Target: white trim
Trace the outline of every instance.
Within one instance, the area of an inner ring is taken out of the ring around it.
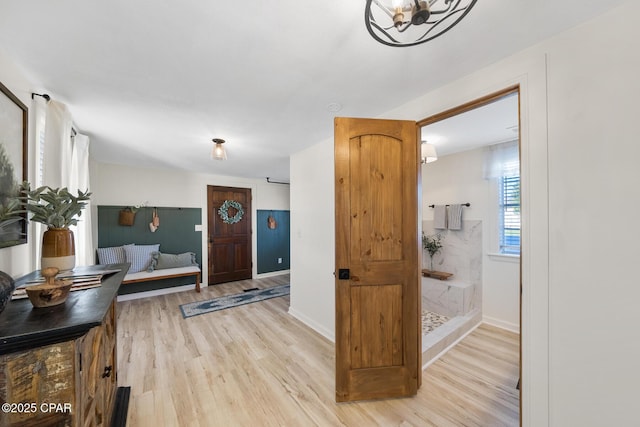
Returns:
[[[519,334],[520,334],[520,325],[514,323],[503,321],[503,320],[486,316],[483,315],[482,322],[495,327]]]
[[[286,274],[290,274],[290,270],[288,269],[286,270],[282,270],[271,272],[256,274],[255,278],[257,279],[261,279],[266,278],[278,276]]]
[[[297,311],[290,306],[288,312],[292,316],[332,342],[335,343],[335,331],[330,331],[322,325],[301,313]]]
[[[495,261],[503,262],[518,263],[520,262],[520,255],[497,253],[493,252],[487,254],[489,258]]]

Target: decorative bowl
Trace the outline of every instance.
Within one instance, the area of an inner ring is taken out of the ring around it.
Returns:
[[[49,307],[61,304],[65,302],[69,293],[73,282],[70,280],[62,280],[54,279],[59,270],[54,267],[49,267],[41,270],[41,274],[46,278],[46,283],[26,287],[25,289],[30,300],[33,306],[37,308]]]
[[[0,313],[3,311],[11,297],[12,294],[15,288],[15,282],[12,277],[5,273],[0,271]]]
[[[25,288],[25,289],[30,300],[34,307],[38,308],[54,306],[65,302],[72,286],[72,282],[68,280],[56,280],[55,285],[43,284],[30,286]]]

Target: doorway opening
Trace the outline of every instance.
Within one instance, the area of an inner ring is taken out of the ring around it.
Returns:
[[[514,86],[419,121],[421,139],[436,148],[437,161],[422,164],[422,234],[431,239],[438,238],[442,246],[432,258],[427,248],[423,252],[423,266],[428,269],[453,274],[446,280],[422,277],[423,366],[427,366],[482,322],[520,335],[521,327],[520,198],[520,127],[519,86]],[[449,207],[461,205],[461,223],[450,229],[446,221],[451,219]],[[517,348],[518,374],[521,366],[521,353]],[[514,379],[513,388],[519,385],[518,378]]]

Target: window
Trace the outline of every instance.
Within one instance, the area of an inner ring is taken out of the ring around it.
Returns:
[[[497,231],[492,236],[492,249],[497,255],[520,256],[521,233],[520,208],[520,174],[519,147],[518,140],[487,146],[485,150],[484,178],[493,182],[491,191],[492,217],[496,219],[491,221],[496,226],[491,229]]]
[[[520,255],[520,249],[521,226],[520,217],[520,176],[504,176],[500,179],[499,188],[499,245],[500,253],[507,254]]]

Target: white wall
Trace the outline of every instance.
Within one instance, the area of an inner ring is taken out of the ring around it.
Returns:
[[[291,285],[290,313],[329,339],[334,340],[335,323],[334,272],[335,255],[334,210],[334,186],[333,141],[326,141],[291,156],[290,170],[291,186]]]
[[[497,195],[494,182],[483,178],[484,150],[480,148],[459,153],[439,157],[437,161],[422,166],[423,202],[423,220],[433,220],[434,210],[428,206],[432,204],[470,203],[470,207],[463,207],[463,221],[478,220],[482,221],[483,254],[482,259],[482,315],[485,322],[514,331],[519,332],[520,297],[519,292],[520,273],[519,268],[519,259],[507,258],[488,254],[498,252],[497,205]],[[442,243],[446,246],[446,240]]]
[[[269,184],[264,180],[248,179],[217,175],[200,174],[183,171],[148,169],[101,163],[91,163],[91,189],[93,193],[92,200],[94,208],[94,216],[98,205],[138,205],[146,203],[150,206],[202,208],[202,220],[203,234],[202,248],[203,258],[207,253],[207,186],[212,185],[250,188],[252,193],[252,228],[256,230],[257,209],[289,210],[289,186],[277,184]],[[253,277],[257,277],[257,248],[256,239],[257,233],[252,234]],[[203,262],[202,285],[206,284],[208,273],[206,262]],[[97,245],[97,221],[94,221],[94,241]]]
[[[522,319],[523,426],[567,426],[636,425],[635,403],[640,375],[640,342],[636,338],[640,312],[636,307],[640,294],[635,267],[639,235],[633,216],[639,206],[637,160],[640,156],[636,122],[640,86],[635,83],[640,72],[639,30],[634,19],[640,15],[640,3],[629,1],[604,16],[433,91],[384,115],[385,118],[422,119],[514,84],[520,84],[521,100],[523,271]],[[312,307],[314,297],[331,291],[331,277],[313,278],[311,272],[318,265],[333,266],[334,249],[331,238],[319,238],[321,226],[327,236],[333,233],[333,217],[327,209],[333,202],[333,158],[328,154],[333,141],[324,141],[292,158],[292,174],[321,177],[292,186],[292,221],[301,226],[295,245],[313,252],[315,258],[304,264],[292,263],[292,286],[306,286],[305,293],[298,293],[297,307]],[[325,329],[333,328],[334,305],[329,303],[321,309],[313,308],[314,318]],[[325,154],[313,160],[313,152]],[[299,285],[297,279],[313,279]]]
[[[34,250],[34,245],[33,230],[30,225],[27,244],[20,245],[8,248],[4,248],[0,249],[0,271],[3,271],[15,278],[19,277],[32,271],[35,265],[32,261],[32,254]],[[0,50],[0,81],[17,97],[29,108],[29,124],[33,124],[33,117],[31,113],[31,93],[34,91],[33,86],[5,53],[4,51]],[[33,136],[34,132],[29,127],[29,156],[30,162],[28,167],[29,181],[34,181],[34,175],[35,165],[32,161],[34,158],[34,140]]]
[[[597,23],[557,37],[549,50],[549,217],[550,239],[549,262],[551,418],[555,425],[607,426],[638,425],[637,409],[640,377],[640,341],[638,337],[640,289],[637,270],[640,235],[637,223],[637,213],[640,209],[638,120],[640,88],[637,82],[640,71],[639,29],[640,3],[630,1],[617,10],[605,16]]]

